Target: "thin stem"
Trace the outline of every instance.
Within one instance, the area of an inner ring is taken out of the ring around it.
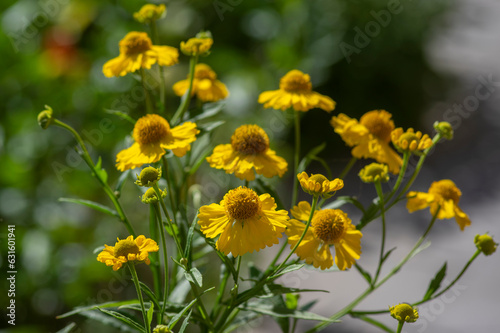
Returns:
[[[298,188],[298,180],[297,176],[300,157],[300,141],[301,143],[300,135],[301,131],[300,130],[300,112],[296,111],[292,111],[294,112],[295,128],[295,139],[294,162],[294,175],[293,173],[294,179],[293,186],[292,199],[291,206],[294,206],[297,200]]]
[[[402,331],[403,326],[405,322],[406,321],[402,320],[398,322],[398,326],[397,331],[396,333],[401,333]]]
[[[411,154],[409,151],[405,151],[403,157],[403,163],[399,173],[398,178],[394,187],[388,196],[385,201],[388,202],[397,191],[399,188],[405,175],[409,160],[411,156]]]
[[[153,110],[149,93],[146,87],[145,76],[145,72],[143,68],[142,67],[140,68],[141,82],[142,86],[144,91],[146,104],[146,109],[148,114],[153,113]]]
[[[315,195],[313,198],[311,210],[309,217],[303,232],[300,238],[293,248],[290,253],[286,258],[278,267],[274,272],[278,273],[295,251],[298,247],[304,238],[306,233],[307,232],[309,227],[317,205],[319,196]]]
[[[190,61],[189,84],[188,88],[180,105],[171,120],[171,125],[175,125],[182,120],[183,116],[187,109],[189,105],[191,98],[193,83],[195,72],[195,68],[198,61],[198,55],[190,57]]]
[[[218,309],[216,311],[212,313],[212,317],[213,319],[217,318],[218,314],[219,314],[222,307],[219,306],[223,297],[227,283],[229,278],[230,272],[226,269],[223,276],[215,302],[214,309]]]
[[[380,181],[376,181],[375,184],[374,184],[380,201],[380,205],[382,220],[382,235],[381,246],[380,251],[379,262],[375,276],[372,284],[376,284],[383,264],[383,260],[385,252],[386,225],[385,212],[384,205],[385,205],[384,201],[384,197]]]
[[[148,323],[147,315],[142,294],[139,283],[139,281],[136,270],[134,264],[134,263],[129,262],[128,265],[130,271],[132,276],[132,279],[134,283],[139,300],[141,307],[144,323],[146,330],[147,333],[151,332],[150,326]]]
[[[161,324],[163,322],[163,316],[165,312],[166,304],[168,298],[169,292],[169,281],[168,274],[169,270],[168,261],[167,247],[166,242],[165,232],[161,218],[161,214],[160,209],[158,203],[154,203],[153,206],[156,214],[155,214],[159,229],[160,229],[160,236],[162,245],[162,249],[164,265],[164,281],[163,302],[161,311],[159,315]],[[157,195],[158,197],[158,192]]]
[[[173,214],[174,220],[174,222],[177,226],[177,207],[175,204],[174,197],[174,193],[172,190],[171,182],[170,177],[170,169],[168,165],[168,161],[164,155],[162,158],[166,182],[167,180],[168,194]]]
[[[345,167],[341,173],[338,178],[343,179],[348,173],[354,165],[356,163],[357,159],[357,158],[353,156]]]
[[[183,251],[180,243],[177,237],[177,235],[172,225],[172,224],[168,211],[164,202],[162,198],[161,193],[159,189],[157,184],[154,184],[153,189],[154,187],[155,192],[159,199],[159,202],[161,206],[167,220],[167,222],[169,226],[172,231],[172,234],[176,244],[177,246],[179,256],[183,256]]]
[[[285,241],[284,242],[281,248],[270,264],[268,269],[270,272],[275,265],[277,261],[284,251],[289,242]]]

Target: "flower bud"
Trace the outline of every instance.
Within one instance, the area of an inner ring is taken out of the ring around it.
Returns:
[[[153,329],[153,333],[173,333],[169,328],[167,325],[158,325]]]
[[[134,13],[133,16],[135,20],[141,23],[151,24],[152,22],[164,17],[165,17],[166,13],[166,8],[164,4],[157,5],[151,4],[144,4],[139,11]]]
[[[366,183],[385,182],[389,180],[388,170],[388,166],[384,164],[376,163],[371,163],[363,168],[359,173],[359,176],[362,181]]]
[[[474,242],[478,250],[479,250],[484,253],[483,254],[487,255],[487,256],[492,254],[496,251],[497,247],[498,244],[494,242],[493,238],[490,235],[486,234],[481,235],[477,234],[474,239]]]
[[[143,195],[141,199],[143,203],[148,204],[153,204],[158,202],[158,197],[154,188],[149,188]],[[163,190],[159,189],[162,198],[166,197],[167,193],[166,189],[162,191]]]
[[[200,32],[195,38],[191,38],[185,42],[181,42],[180,48],[183,53],[188,56],[208,56],[210,53],[210,49],[213,43],[213,39],[211,37],[211,32]]]
[[[412,323],[416,321],[419,317],[418,310],[417,308],[413,308],[410,304],[405,303],[401,303],[401,304],[394,306],[393,306],[389,308],[391,316],[400,322],[404,321],[405,322]]]
[[[161,176],[161,167],[157,169],[153,167],[145,167],[137,177],[137,181],[134,183],[140,186],[148,187],[152,187],[153,186],[160,180]]]
[[[453,128],[449,122],[438,122],[436,121],[433,126],[436,131],[444,138],[448,140],[452,140],[453,138],[454,133]]]
[[[38,123],[42,128],[43,129],[47,129],[51,124],[53,120],[53,112],[52,108],[47,105],[45,105],[45,107],[46,109],[38,114],[37,121],[38,119]]]

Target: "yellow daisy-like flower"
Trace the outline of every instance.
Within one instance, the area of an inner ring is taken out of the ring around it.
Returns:
[[[296,111],[301,111],[305,112],[313,108],[320,108],[328,112],[332,111],[335,107],[335,103],[330,97],[322,95],[316,92],[312,91],[312,86],[310,76],[298,70],[292,70],[280,79],[280,90],[268,91],[263,92],[259,95],[258,102],[264,104],[264,108],[271,108],[285,110],[291,107]]]
[[[163,4],[158,5],[150,4],[144,4],[139,11],[134,13],[133,16],[135,20],[141,23],[146,23],[148,24],[161,18],[165,16],[166,14],[166,6]]]
[[[299,257],[315,267],[323,270],[329,268],[333,265],[333,258],[329,247],[334,244],[335,252],[335,263],[340,270],[344,270],[351,267],[360,257],[361,253],[361,240],[362,234],[351,222],[346,213],[339,209],[326,209],[324,210],[316,210],[312,218],[311,223],[302,241],[295,252]],[[300,238],[307,224],[299,221],[307,222],[311,211],[311,206],[307,201],[302,201],[291,210],[294,219],[289,220],[286,232],[290,246],[293,248]]]
[[[113,270],[115,271],[121,268],[123,264],[129,261],[135,261],[144,262],[149,265],[150,263],[149,252],[156,252],[160,249],[154,240],[147,238],[143,235],[139,235],[134,241],[133,236],[129,236],[125,239],[121,240],[118,238],[118,242],[116,242],[114,247],[106,245],[104,250],[98,254],[97,259],[100,262],[104,263],[108,266],[113,266]]]
[[[219,100],[227,98],[229,93],[225,85],[217,79],[217,74],[207,65],[202,63],[196,64],[191,94],[192,97],[196,94],[197,98],[203,102],[215,102]],[[173,89],[177,96],[183,96],[189,88],[189,79],[185,80],[182,80],[174,84]]]
[[[381,163],[387,164],[391,173],[398,174],[402,163],[402,159],[389,145],[391,138],[391,133],[394,129],[394,123],[391,119],[392,115],[384,110],[374,110],[366,113],[361,117],[359,122],[355,119],[353,119],[344,114],[332,117],[331,123],[336,133],[338,133],[346,144],[353,147],[352,155],[357,158],[371,158]]]
[[[432,146],[432,140],[427,134],[423,135],[421,131],[414,132],[413,128],[409,128],[406,132],[401,128],[395,128],[391,133],[391,139],[394,146],[401,152],[409,151],[412,152],[418,151],[422,151]]]
[[[176,156],[181,157],[185,155],[191,148],[190,143],[196,140],[196,136],[199,132],[195,123],[187,122],[181,125],[171,128],[167,120],[160,116],[155,114],[149,114],[138,119],[134,127],[133,134],[135,142],[132,146],[122,151],[117,154],[116,164],[117,168],[121,171],[142,166],[144,164],[158,162],[165,153],[165,149],[172,150]]]
[[[230,174],[234,173],[236,177],[249,181],[255,179],[255,173],[263,175],[265,177],[270,178],[276,175],[282,176],[287,170],[288,163],[281,157],[277,156],[275,152],[269,148],[269,139],[265,131],[260,127],[256,125],[242,125],[236,129],[231,138],[231,144],[222,144],[215,147],[212,155],[206,158],[211,167],[219,169],[223,169]]]
[[[103,72],[106,77],[123,76],[129,73],[134,72],[141,68],[150,69],[152,65],[156,63],[161,66],[171,66],[178,63],[178,49],[170,46],[160,46],[152,45],[151,40],[145,32],[130,32],[119,42],[120,52],[119,56],[106,62],[103,67]]]
[[[342,189],[344,186],[343,180],[337,178],[331,181],[328,180],[324,175],[318,174],[312,174],[309,177],[306,172],[303,172],[299,174],[298,173],[297,177],[303,190],[307,193],[313,195],[321,195],[326,198],[330,197],[334,194],[329,193]]]
[[[213,44],[213,38],[204,37],[202,38],[194,37],[185,42],[181,42],[180,47],[181,51],[186,55],[191,56],[204,56],[209,54],[210,49]]]
[[[278,244],[289,218],[287,212],[284,210],[275,211],[277,206],[273,198],[268,194],[257,195],[257,193],[251,189],[242,186],[229,191],[224,197],[220,204],[215,203],[201,207],[198,217],[198,223],[202,232],[209,238],[214,238],[220,235],[216,245],[217,249],[227,255],[231,252],[234,257],[242,255],[249,252],[257,251],[273,244]]]
[[[418,310],[417,308],[413,308],[410,304],[404,303],[402,303],[395,306],[390,307],[389,309],[391,316],[400,322],[405,322],[412,323],[416,321],[419,317]]]
[[[424,209],[430,206],[430,211],[433,216],[439,207],[440,207],[437,217],[439,219],[449,219],[454,217],[461,230],[463,231],[465,227],[470,225],[471,222],[467,214],[462,211],[458,204],[461,196],[461,192],[451,180],[446,179],[434,182],[433,182],[429,188],[428,193],[411,191],[407,195],[407,208],[411,214],[413,211]]]

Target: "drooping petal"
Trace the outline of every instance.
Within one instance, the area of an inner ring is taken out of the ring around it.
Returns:
[[[160,160],[165,153],[164,149],[160,145],[156,144],[139,145],[138,143],[134,143],[132,146],[119,152],[116,159],[118,170],[123,171],[134,168],[142,166],[143,164],[147,164],[154,163]]]

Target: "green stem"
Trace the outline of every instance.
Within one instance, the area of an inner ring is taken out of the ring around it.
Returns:
[[[222,299],[226,288],[230,273],[229,270],[226,269],[223,276],[220,287],[219,286],[219,291],[216,298],[214,306],[215,307],[213,308],[217,310],[211,314],[213,319],[217,318],[222,308],[220,305]]]
[[[173,228],[171,220],[168,211],[164,202],[162,198],[161,193],[159,189],[157,184],[154,184],[153,187],[157,196],[158,196],[160,204],[167,220],[167,222],[172,232],[173,237],[177,246],[178,251],[178,255],[183,256],[184,254],[180,243],[177,237],[177,235],[174,228]]]
[[[188,88],[184,96],[179,107],[176,111],[174,115],[171,120],[171,125],[175,125],[182,120],[184,114],[188,108],[191,97],[196,65],[198,61],[198,55],[190,57],[190,61],[189,84]]]
[[[377,283],[378,278],[383,264],[383,260],[385,252],[386,225],[385,212],[384,205],[385,205],[384,201],[384,197],[380,181],[376,181],[374,184],[380,201],[380,205],[382,220],[382,235],[381,246],[380,251],[379,262],[375,276],[372,285]]]
[[[420,246],[425,239],[428,234],[433,226],[438,214],[440,209],[438,208],[430,223],[428,227],[422,236],[421,236],[412,249],[401,261],[401,262],[392,269],[390,273],[379,282],[371,286],[366,290],[359,296],[349,304],[341,310],[328,318],[333,321],[337,320],[349,313],[365,298],[383,284],[391,277],[398,272],[405,263],[413,256],[415,252]],[[322,322],[306,332],[306,333],[310,333],[317,332],[331,324],[331,322]]]
[[[163,302],[161,311],[159,315],[160,319],[160,323],[163,323],[163,316],[165,312],[166,305],[169,293],[169,284],[168,273],[169,271],[168,258],[166,240],[164,227],[161,218],[161,214],[160,209],[158,203],[153,204],[155,212],[156,217],[160,231],[160,236],[162,245],[162,249],[164,265],[164,281]],[[159,198],[161,201],[161,195]],[[158,197],[158,192],[157,195]]]
[[[397,331],[396,333],[401,333],[402,331],[403,326],[405,322],[406,321],[402,320],[400,322],[399,320]]]
[[[124,223],[129,233],[135,237],[136,234],[131,224],[125,214],[113,190],[108,185],[106,180],[102,178],[101,173],[96,170],[96,167],[91,158],[82,139],[78,133],[70,126],[63,122],[53,118],[53,123],[58,126],[63,128],[71,132],[77,141],[83,151],[81,155],[83,159],[92,171],[92,175],[96,178],[101,185],[105,192],[109,197],[118,213],[120,221]]]
[[[165,176],[166,182],[167,180],[168,194],[173,214],[175,224],[178,225],[177,220],[177,207],[175,204],[174,197],[174,193],[172,190],[170,174],[170,169],[168,165],[168,162],[165,156],[165,154],[162,158]]]
[[[309,227],[317,205],[319,196],[315,195],[313,198],[311,210],[309,217],[303,232],[300,238],[284,261],[280,264],[276,270],[274,270],[274,273],[278,273],[281,269],[286,263],[298,247],[304,238],[306,233],[307,232]]]
[[[141,68],[140,71],[141,79],[141,83],[144,91],[146,104],[146,109],[148,114],[153,113],[153,110],[149,93],[146,87],[145,78],[145,72],[143,68]]]
[[[161,261],[159,253],[150,253],[151,264],[150,266],[153,273],[154,293],[156,295],[162,295],[160,280],[161,282],[160,261]],[[157,216],[153,205],[149,205],[149,212],[150,210],[149,219],[149,228],[150,234],[152,239],[156,240],[158,239]],[[161,316],[157,316],[157,324],[161,324],[160,317]]]
[[[349,172],[354,165],[356,163],[357,159],[356,157],[352,157],[341,173],[338,178],[343,179]]]
[[[399,173],[398,178],[394,187],[391,192],[388,196],[385,201],[388,202],[397,191],[399,188],[405,175],[409,160],[411,156],[411,154],[409,151],[405,151],[403,157],[403,163]]]
[[[142,294],[139,283],[139,281],[136,270],[134,264],[134,263],[129,262],[128,265],[130,271],[132,276],[132,279],[134,283],[139,300],[141,307],[144,323],[146,330],[147,333],[150,333],[151,331],[150,325],[148,323],[147,315]]]
[[[268,271],[271,271],[275,265],[279,258],[281,256],[288,244],[285,240],[281,248],[268,267]],[[267,274],[267,271],[266,272]]]
[[[297,200],[298,190],[298,179],[297,177],[298,173],[298,169],[300,157],[300,141],[301,143],[300,134],[301,133],[300,126],[300,111],[294,111],[295,129],[295,140],[294,163],[294,179],[291,206],[294,206]]]

